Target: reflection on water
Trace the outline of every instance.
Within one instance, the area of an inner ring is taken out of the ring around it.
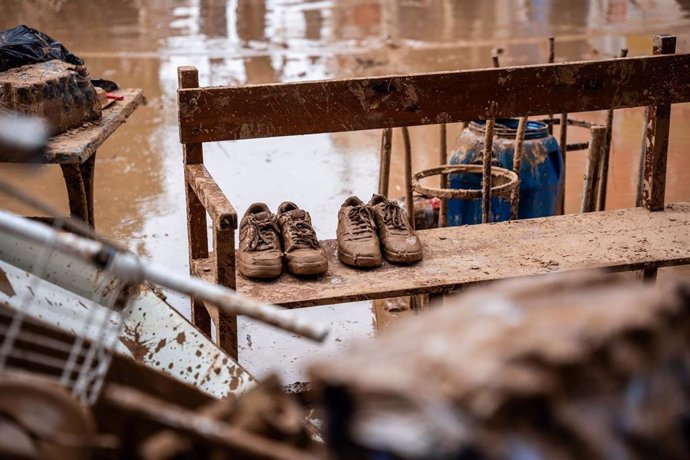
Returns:
[[[653,33],[676,33],[679,53],[690,50],[690,0],[597,0],[574,2],[570,0],[344,0],[338,1],[254,0],[121,0],[1,0],[0,28],[24,23],[47,32],[86,60],[92,74],[115,80],[125,87],[142,87],[149,101],[98,152],[96,175],[96,217],[99,230],[136,251],[186,271],[186,233],[180,146],[177,137],[175,97],[177,65],[196,65],[203,85],[231,85],[488,67],[492,48],[503,47],[502,65],[515,65],[546,61],[546,37],[556,35],[558,61],[600,58],[617,54],[621,47],[630,48],[630,55],[649,54]],[[338,205],[351,193],[367,199],[376,187],[379,132],[353,133],[211,144],[205,149],[207,165],[240,213],[253,201],[265,201],[272,208],[289,198],[310,211],[320,237],[334,238]],[[609,204],[613,208],[633,205],[641,132],[641,110],[616,112]],[[674,107],[670,149],[667,201],[690,200],[690,181],[682,181],[690,166],[688,157],[690,106]],[[15,166],[1,165],[0,178],[27,186],[36,194],[67,210],[59,167],[45,167],[37,171]],[[260,328],[244,323],[239,337],[255,336],[242,351],[242,359],[259,375],[268,364],[293,359],[304,350],[286,350],[294,345],[286,338],[284,353],[264,350],[272,359],[265,359],[256,348],[264,340],[275,344],[276,338]],[[336,341],[370,331],[371,316],[366,307],[354,305],[312,314],[323,320],[337,316]],[[412,128],[415,170],[436,164],[438,133],[436,127]],[[575,153],[568,158],[568,212],[578,208],[585,154]],[[391,191],[402,196],[402,164],[393,164]],[[401,158],[399,133],[394,136],[394,158]],[[185,300],[172,297],[172,303],[185,312],[188,308]],[[19,211],[26,210],[0,197],[0,205]],[[458,133],[458,126],[449,126],[450,143]],[[288,371],[287,379],[297,379],[299,374]],[[586,114],[589,119],[602,119],[600,114]],[[587,135],[573,130],[573,138]]]

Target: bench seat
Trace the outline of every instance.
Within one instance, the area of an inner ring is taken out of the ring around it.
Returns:
[[[242,294],[265,302],[293,308],[416,294],[445,293],[470,284],[514,277],[544,274],[556,271],[602,268],[620,271],[690,264],[690,203],[676,203],[668,206],[664,211],[651,213],[643,208],[637,208],[505,222],[487,225],[442,228],[417,231],[426,251],[424,261],[412,266],[398,266],[386,263],[374,270],[359,270],[348,267],[338,262],[335,239],[322,242],[329,256],[329,271],[321,277],[304,280],[285,274],[273,281],[250,280],[237,272],[237,290]],[[192,269],[193,274],[212,280],[212,265],[209,259],[195,259]]]

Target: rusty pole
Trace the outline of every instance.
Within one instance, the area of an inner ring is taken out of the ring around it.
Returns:
[[[516,220],[518,217],[519,204],[520,186],[520,174],[522,155],[524,143],[524,138],[528,117],[520,117],[516,135],[513,159],[513,170],[517,176],[517,184],[511,195],[511,220]]]
[[[560,126],[560,130],[559,143],[562,151],[563,159],[563,167],[562,174],[563,178],[562,187],[560,195],[560,201],[559,206],[561,215],[565,214],[565,190],[566,174],[567,140],[568,118],[568,113],[561,113],[559,121]]]
[[[378,189],[378,193],[387,197],[388,193],[390,176],[390,169],[392,145],[392,128],[385,128],[382,132],[380,159],[379,185]]]
[[[642,184],[638,189],[642,191],[642,203],[648,211],[663,211],[665,204],[666,172],[671,110],[671,104],[649,106],[646,111],[646,128],[644,165],[642,177]],[[653,45],[653,55],[674,54],[676,47],[676,37],[669,35],[655,35]],[[656,281],[657,268],[643,269],[643,278],[647,281]]]
[[[447,127],[445,123],[440,124],[439,160],[440,166],[446,165],[448,161],[447,154]],[[441,198],[439,217],[439,227],[447,227],[448,223],[447,218],[447,212],[448,202],[447,198]],[[440,189],[448,189],[448,174],[441,174],[440,181]]]
[[[482,223],[487,223],[490,221],[491,201],[491,197],[492,177],[491,172],[493,144],[493,139],[495,120],[492,118],[486,120],[484,141],[483,160],[482,183]]]
[[[596,201],[599,182],[599,172],[601,168],[601,161],[604,153],[606,140],[606,130],[605,126],[595,125],[590,128],[591,136],[589,154],[586,164],[581,209],[582,213],[595,211],[596,207]]]
[[[402,132],[404,144],[404,162],[405,178],[406,200],[406,204],[410,226],[413,230],[415,227],[415,218],[413,197],[412,172],[412,162],[411,145],[408,127],[402,127]]]
[[[555,37],[552,36],[548,38],[548,63],[555,63]],[[549,122],[548,128],[549,134],[553,134],[553,124]],[[548,121],[553,121],[553,114],[548,114]]]
[[[668,143],[671,111],[670,104],[649,106],[646,136],[646,150],[645,155],[642,194],[643,205],[650,211],[659,211],[664,209],[665,189]],[[668,35],[655,35],[653,53],[655,55],[675,53],[676,43],[676,37]]]
[[[602,161],[601,184],[599,191],[597,210],[602,212],[606,207],[608,174],[609,170],[610,156],[612,140],[612,131],[614,111],[612,108],[607,111],[606,126],[607,131],[606,136],[606,144]],[[621,49],[619,57],[622,58],[627,57],[628,49]]]

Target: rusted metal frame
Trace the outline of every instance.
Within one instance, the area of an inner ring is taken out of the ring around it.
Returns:
[[[439,132],[439,165],[442,166],[448,164],[447,139],[447,125],[441,122]],[[447,212],[448,214],[448,200],[445,198],[441,198],[439,214],[439,220],[438,227],[447,227],[448,223]],[[444,173],[440,177],[440,188],[444,189],[448,188],[448,175]]]
[[[85,187],[84,179],[79,164],[62,164],[60,165],[65,182],[67,191],[70,213],[70,217],[89,223],[89,207]]]
[[[406,201],[406,205],[410,227],[415,229],[414,208],[412,178],[412,159],[411,144],[408,127],[401,127],[404,144],[404,169],[405,179]]]
[[[204,259],[209,257],[208,244],[206,210],[191,186],[188,176],[187,166],[194,164],[203,164],[203,147],[201,143],[188,144],[182,143],[185,180],[185,194],[187,217],[189,264],[191,270],[194,259]],[[203,333],[211,339],[211,317],[203,301],[191,298],[191,315],[192,323]],[[178,68],[178,88],[199,88],[198,73],[196,68],[190,66]],[[182,115],[182,107],[179,114]]]
[[[642,195],[642,205],[651,212],[664,210],[665,200],[666,176],[669,132],[670,128],[671,104],[649,106],[646,112],[646,148],[644,160]],[[653,49],[653,55],[675,54],[676,46],[676,37],[669,35],[655,35]],[[655,281],[657,274],[657,268],[652,268],[643,270],[643,279],[650,281]]]
[[[596,210],[599,183],[600,177],[601,163],[606,145],[606,126],[593,126],[591,129],[591,138],[589,154],[586,165],[585,171],[583,192],[580,213],[591,212]]]
[[[418,172],[413,175],[413,188],[418,194],[441,198],[452,199],[481,199],[483,195],[483,190],[455,189],[442,189],[423,185],[419,182],[425,178],[435,175],[461,173],[483,173],[483,164],[458,164],[456,165],[447,165],[429,168]],[[518,183],[518,176],[515,172],[499,167],[491,167],[491,175],[502,178],[504,183],[492,187],[492,197],[499,197],[510,199]]]
[[[648,110],[649,115],[647,123],[646,150],[644,169],[643,202],[644,207],[651,211],[659,211],[664,209],[667,156],[671,109],[671,104],[651,105]],[[668,35],[656,35],[654,39],[654,55],[675,53],[676,43],[676,37]]]
[[[154,397],[133,388],[115,384],[109,384],[103,391],[103,404],[111,407],[116,411],[122,411],[127,414],[133,415],[139,422],[150,427],[171,428],[181,434],[189,436],[210,446],[229,452],[231,457],[272,460],[305,460],[315,458],[307,453],[268,438],[261,437],[247,431],[235,428],[226,423],[198,414],[193,411]]]
[[[647,147],[646,143],[648,122],[649,118],[649,106],[644,108],[644,110],[641,137],[639,161],[638,174],[638,179],[636,201],[636,207],[643,207],[643,202],[644,177],[645,167],[646,151]]]
[[[612,133],[614,113],[614,109],[608,109],[606,117],[606,127],[607,131],[606,136],[606,146],[603,159],[602,158],[601,185],[599,191],[597,210],[602,212],[606,207],[607,195],[608,177],[612,139]],[[627,57],[628,49],[621,49],[619,56],[621,58]]]
[[[568,149],[567,146],[567,141],[568,113],[562,113],[559,118],[560,129],[559,144],[560,144],[563,156],[563,168],[562,172],[563,180],[560,195],[559,210],[559,214],[565,214],[565,202],[566,180],[566,164],[567,162],[566,153]]]
[[[527,125],[528,117],[521,117],[519,120],[516,136],[513,159],[513,171],[517,177],[517,184],[511,193],[511,220],[515,220],[518,218],[520,191],[520,173],[524,143],[525,130]]]
[[[555,63],[555,37],[551,36],[548,40],[548,58],[547,60],[549,64]],[[548,130],[549,134],[553,134],[553,123],[548,123]],[[553,121],[553,114],[549,114],[547,118],[549,121]]]
[[[380,159],[379,184],[378,193],[384,196],[388,197],[390,177],[391,154],[392,150],[392,128],[385,128],[382,132]]]
[[[486,120],[482,162],[482,223],[490,223],[492,177],[491,170],[492,166],[493,140],[495,119],[491,118]]]
[[[177,94],[180,107],[180,138],[182,143],[190,143],[349,131],[458,122],[475,119],[487,119],[488,100],[501,101],[501,105],[491,117],[534,116],[546,113],[592,111],[690,101],[690,54],[684,55],[633,57],[608,60],[448,72],[414,75],[237,87],[219,87],[180,89]],[[313,122],[313,113],[305,114],[314,107],[321,107],[318,124]],[[532,85],[537,80],[547,82],[543,85]],[[271,110],[267,110],[266,101],[270,101]],[[651,78],[662,74],[666,78]]]

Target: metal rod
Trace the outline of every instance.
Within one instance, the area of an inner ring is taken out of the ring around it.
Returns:
[[[516,220],[518,217],[520,190],[520,173],[523,149],[524,145],[524,138],[528,117],[520,117],[516,135],[513,159],[513,171],[517,176],[517,184],[511,195],[511,220]]]
[[[484,139],[483,161],[482,184],[482,223],[488,223],[491,210],[491,197],[492,177],[491,172],[493,144],[493,139],[495,120],[493,119],[487,119],[485,127],[486,127]]]
[[[643,204],[644,175],[644,173],[647,144],[646,145],[647,132],[647,128],[649,121],[649,108],[647,105],[644,110],[640,148],[637,191],[636,198],[636,207],[641,207]]]
[[[439,165],[441,166],[446,165],[448,161],[447,148],[447,126],[443,122],[440,126],[439,157]],[[439,227],[447,227],[448,223],[447,214],[448,201],[447,198],[441,198],[439,216]],[[441,174],[440,179],[440,188],[444,189],[448,188],[448,174]]]
[[[601,168],[601,185],[599,191],[597,210],[602,211],[606,209],[607,192],[608,178],[612,137],[612,132],[614,112],[614,109],[608,109],[606,116],[606,143]],[[627,57],[628,49],[621,49],[619,56],[621,58]]]
[[[547,58],[548,63],[555,63],[555,38],[556,37],[552,36],[548,38],[548,60]],[[548,123],[548,130],[549,134],[553,134],[553,123]],[[548,114],[548,120],[551,121],[553,120],[553,114]]]
[[[382,132],[380,159],[379,186],[379,194],[383,195],[387,197],[389,188],[392,144],[392,128],[385,128]]]
[[[599,173],[602,159],[605,147],[606,137],[606,127],[597,125],[591,127],[591,140],[589,154],[586,165],[585,171],[583,192],[581,206],[581,212],[591,212],[596,210],[596,200],[599,181]]]
[[[314,324],[292,315],[283,308],[258,302],[242,296],[232,290],[219,285],[210,284],[200,279],[182,275],[163,266],[154,264],[128,252],[122,252],[110,246],[69,233],[56,231],[42,224],[34,222],[0,209],[0,229],[18,237],[72,255],[102,268],[107,266],[112,273],[126,283],[139,283],[145,280],[207,302],[217,306],[222,312],[233,315],[244,315],[273,326],[320,342],[324,340],[328,333],[328,327],[324,325]]]
[[[562,178],[563,176],[562,186],[560,196],[560,201],[559,205],[560,209],[560,214],[565,214],[565,210],[566,170],[566,164],[567,138],[568,114],[564,113],[560,115],[559,123],[560,125],[560,130],[559,143],[562,151],[563,159]]]
[[[404,160],[405,178],[406,200],[406,204],[410,226],[413,230],[415,228],[414,203],[413,199],[412,168],[412,160],[411,145],[408,127],[402,127],[402,132],[404,143]]]

